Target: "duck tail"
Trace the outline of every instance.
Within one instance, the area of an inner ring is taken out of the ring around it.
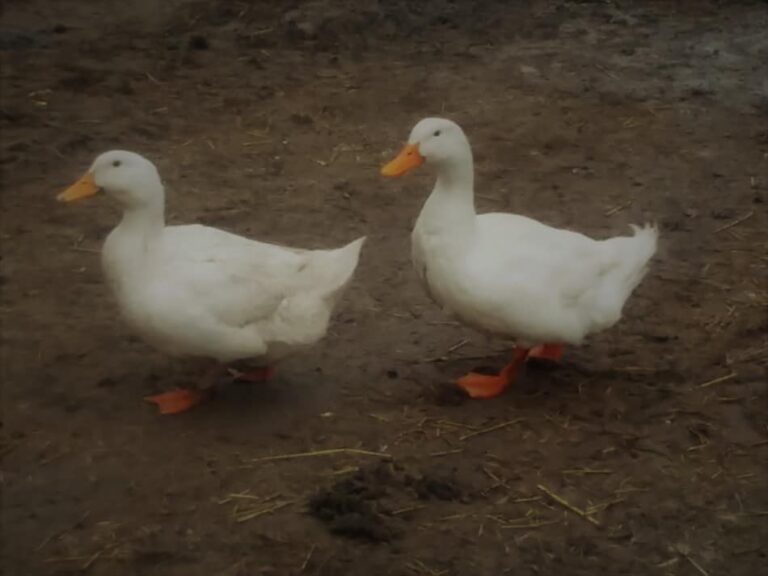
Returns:
[[[314,278],[318,291],[324,299],[334,301],[340,296],[351,280],[358,264],[360,252],[367,237],[361,237],[338,249],[323,251],[318,253],[311,263],[312,271],[308,270],[310,277]]]
[[[605,275],[599,288],[594,294],[596,298],[593,309],[595,329],[600,330],[610,327],[620,319],[623,307],[628,298],[644,277],[648,270],[648,263],[657,250],[658,230],[656,225],[648,224],[642,227],[632,225],[634,236],[618,237],[604,241],[611,251],[610,259],[614,264],[610,267],[610,271]]]
[[[626,243],[625,253],[626,263],[626,275],[625,280],[626,284],[627,296],[633,291],[642,280],[648,271],[649,262],[656,252],[658,241],[658,228],[656,224],[647,223],[643,226],[631,225],[634,232],[632,237],[624,239]]]

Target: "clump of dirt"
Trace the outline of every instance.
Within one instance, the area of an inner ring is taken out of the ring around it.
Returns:
[[[393,475],[388,468],[380,466],[371,470],[360,470],[351,477],[340,481],[329,488],[321,491],[310,499],[309,508],[311,514],[327,524],[330,531],[335,534],[377,542],[390,541],[398,533],[386,516],[381,504],[382,500],[387,494],[387,485],[392,483]]]
[[[439,472],[410,470],[397,463],[388,462],[362,469],[315,494],[308,503],[309,513],[325,523],[331,533],[354,539],[366,540],[372,542],[388,542],[400,536],[409,518],[404,512],[424,508],[424,502],[435,501],[457,501],[463,497],[463,491],[452,475]]]
[[[462,493],[451,478],[430,475],[428,476],[422,476],[412,480],[411,483],[419,498],[423,500],[430,500],[434,499],[446,501],[455,501],[461,499]]]

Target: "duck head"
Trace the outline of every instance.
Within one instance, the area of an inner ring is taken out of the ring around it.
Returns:
[[[153,163],[139,154],[127,151],[115,150],[103,153],[97,157],[87,172],[76,182],[57,196],[57,200],[64,202],[72,202],[92,196],[101,191],[118,201],[125,209],[163,201],[163,187],[157,170]]]
[[[467,138],[461,128],[453,121],[441,118],[425,118],[418,122],[411,131],[407,143],[398,155],[381,169],[381,175],[392,177],[399,177],[426,163],[435,165],[439,167],[459,163],[472,155]]]

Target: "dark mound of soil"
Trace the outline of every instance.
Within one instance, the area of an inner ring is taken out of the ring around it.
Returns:
[[[452,475],[440,472],[409,470],[397,463],[387,462],[359,470],[350,477],[341,480],[315,494],[308,503],[310,514],[324,522],[332,533],[355,539],[367,540],[371,542],[388,542],[402,534],[403,525],[407,522],[406,512],[423,508],[425,501],[455,501],[462,498],[463,492]]]

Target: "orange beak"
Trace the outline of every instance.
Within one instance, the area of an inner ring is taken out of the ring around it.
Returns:
[[[420,153],[417,144],[407,144],[394,159],[381,168],[381,174],[390,177],[398,177],[403,175],[424,163],[425,159]]]
[[[61,202],[72,202],[95,195],[99,191],[99,187],[95,183],[93,176],[91,172],[87,172],[76,182],[64,191],[57,195],[57,200]]]

